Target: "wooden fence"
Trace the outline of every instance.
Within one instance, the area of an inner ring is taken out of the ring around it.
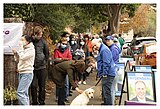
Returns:
[[[16,70],[16,63],[14,59],[14,56],[10,54],[4,54],[4,88],[5,88],[10,85],[16,87],[18,86],[18,82]]]

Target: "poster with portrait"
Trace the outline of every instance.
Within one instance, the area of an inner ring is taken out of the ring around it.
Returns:
[[[115,92],[116,97],[117,96],[120,96],[121,95],[121,91],[123,83],[125,71],[125,62],[120,62],[116,64],[118,69],[117,70],[117,83],[115,89],[116,94]]]
[[[154,74],[150,72],[133,72],[129,71],[128,73],[127,71],[127,91],[128,99],[129,101],[142,102],[142,103],[149,102],[154,102],[156,101],[156,97],[154,81]]]

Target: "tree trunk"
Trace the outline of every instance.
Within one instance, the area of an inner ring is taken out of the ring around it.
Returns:
[[[119,25],[121,12],[122,6],[122,4],[110,4],[112,5],[108,5],[107,14],[107,15],[109,19],[109,25],[108,26],[110,27],[107,27],[111,29],[111,33],[115,33],[118,34],[119,32]]]

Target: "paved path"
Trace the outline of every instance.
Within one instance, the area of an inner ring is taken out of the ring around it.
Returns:
[[[47,81],[46,100],[46,105],[57,105],[57,102],[55,100],[55,84],[50,81],[48,83]],[[94,98],[92,99],[90,99],[90,101],[88,105],[100,105],[102,103],[101,92],[101,82],[97,85],[99,86],[94,87],[95,92],[94,94]],[[86,80],[87,84],[85,85],[79,85],[79,88],[83,90],[84,90],[95,85],[97,81],[96,80],[96,73],[94,73],[96,72],[92,73],[88,76],[90,77],[87,77],[87,82]],[[78,92],[77,91],[73,91],[72,96],[69,96],[69,101],[71,102],[78,94]],[[68,105],[71,103],[66,103],[66,105]]]

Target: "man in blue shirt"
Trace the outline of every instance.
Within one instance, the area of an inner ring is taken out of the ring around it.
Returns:
[[[111,93],[112,86],[114,78],[116,74],[115,68],[115,64],[113,60],[112,54],[108,47],[104,44],[102,43],[102,39],[98,38],[100,39],[93,39],[92,41],[92,45],[96,47],[96,48],[99,52],[97,58],[97,65],[98,75],[97,73],[98,78],[101,78],[102,76],[102,89],[103,91],[104,103],[102,104],[106,105],[110,105],[114,104],[112,102],[112,97],[113,95]]]
[[[112,36],[108,36],[105,38],[106,44],[109,48],[112,54],[114,62],[116,63],[114,64],[117,64],[119,60],[119,56],[121,52],[120,48],[114,43],[114,38]]]
[[[111,36],[107,36],[105,39],[106,44],[109,48],[112,54],[113,58],[115,64],[117,64],[119,60],[119,56],[121,52],[120,48],[114,43],[114,38]],[[113,98],[112,101],[114,105],[115,95],[115,91],[117,82],[119,77],[118,78],[118,74],[117,73],[114,79],[112,87]],[[118,68],[119,69],[117,65],[116,67],[116,72],[118,72]]]

